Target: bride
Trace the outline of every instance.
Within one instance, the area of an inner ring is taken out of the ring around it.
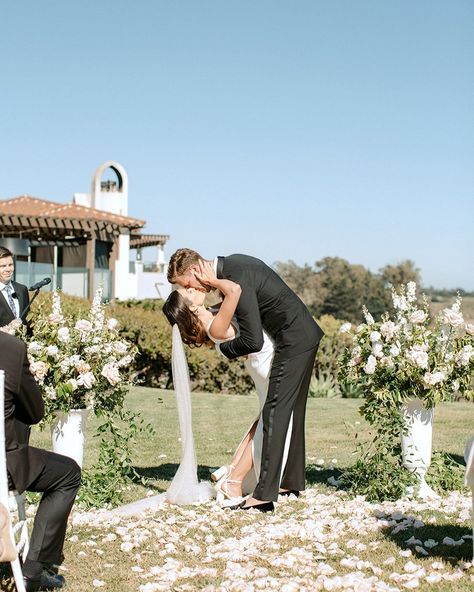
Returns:
[[[215,346],[219,351],[219,343],[233,339],[238,335],[238,327],[234,315],[241,293],[240,285],[227,279],[218,279],[208,272],[204,266],[200,265],[200,274],[195,276],[203,285],[219,290],[223,296],[223,301],[218,306],[207,309],[204,305],[207,289],[180,288],[172,292],[163,306],[163,312],[172,326],[177,324],[183,342],[191,346]],[[273,343],[268,335],[264,332],[264,344],[259,352],[249,354],[245,360],[245,366],[254,383],[259,401],[259,413],[243,437],[229,465],[221,467],[210,476],[216,483],[215,487],[217,501],[226,505],[240,500],[242,496],[251,493],[255,487],[259,477],[263,436],[263,423],[261,412],[266,399],[274,349]],[[282,471],[285,466],[292,428],[291,420],[287,433]],[[300,494],[296,491],[280,490],[280,495]]]

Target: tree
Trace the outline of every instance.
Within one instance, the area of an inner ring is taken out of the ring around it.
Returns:
[[[406,260],[394,265],[387,265],[379,270],[382,277],[385,283],[397,288],[402,284],[406,284],[411,281],[415,281],[420,286],[421,282],[420,270],[415,267],[415,263],[410,260]]]

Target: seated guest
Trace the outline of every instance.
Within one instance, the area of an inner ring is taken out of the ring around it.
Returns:
[[[72,508],[81,479],[81,471],[76,462],[71,458],[28,445],[28,435],[25,425],[38,423],[44,415],[44,407],[41,392],[29,369],[26,346],[21,340],[0,331],[0,369],[5,371],[5,437],[7,468],[10,487],[21,493],[26,490],[43,494],[35,517],[28,554],[23,566],[26,592],[60,588],[65,584],[64,577],[53,572],[53,566],[61,563],[68,517]]]
[[[0,245],[0,291],[2,295],[0,298],[0,327],[8,325],[12,320],[20,318],[25,323],[22,313],[29,303],[29,296],[27,287],[12,280],[14,269],[13,255],[10,250]]]

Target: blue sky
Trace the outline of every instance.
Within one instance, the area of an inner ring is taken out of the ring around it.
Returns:
[[[324,1],[240,1],[82,0],[78,2],[28,0],[3,4],[0,23],[0,198],[26,193],[60,202],[70,201],[73,192],[89,192],[93,170],[108,159],[118,160],[128,172],[130,188],[129,215],[148,220],[145,232],[171,234],[167,255],[183,245],[195,248],[206,257],[245,251],[271,263],[277,260],[311,264],[325,256],[339,256],[377,271],[381,266],[410,258],[421,268],[424,285],[474,290],[473,232],[474,150],[474,4],[470,0]]]

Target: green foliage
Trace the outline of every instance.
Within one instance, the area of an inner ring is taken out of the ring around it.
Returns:
[[[399,499],[405,492],[406,488],[416,483],[416,477],[405,468],[402,463],[400,433],[405,427],[400,409],[402,405],[384,400],[377,401],[373,398],[364,401],[359,412],[374,429],[371,433],[371,441],[357,444],[358,459],[354,465],[343,471],[340,480],[341,485],[355,495],[363,495],[371,502]]]
[[[312,398],[335,398],[340,396],[339,388],[337,383],[332,376],[324,377],[323,376],[317,377],[313,376],[310,383],[309,391],[308,396]]]
[[[364,398],[364,391],[360,386],[349,381],[344,381],[344,380],[339,383],[339,388],[341,395],[341,397],[346,399],[353,398]]]
[[[426,478],[427,483],[440,494],[444,494],[450,491],[466,489],[464,481],[465,466],[458,463],[449,453],[437,451],[432,454],[431,464],[427,473]]]
[[[145,480],[139,476],[133,468],[132,455],[132,445],[138,435],[143,434],[150,436],[154,435],[154,429],[141,418],[139,414],[122,408],[114,414],[104,413],[104,421],[98,428],[95,437],[100,438],[98,462],[89,470],[83,471],[81,487],[78,494],[77,503],[81,506],[87,508],[115,507],[123,503],[123,491],[130,481],[139,481],[145,486]]]

